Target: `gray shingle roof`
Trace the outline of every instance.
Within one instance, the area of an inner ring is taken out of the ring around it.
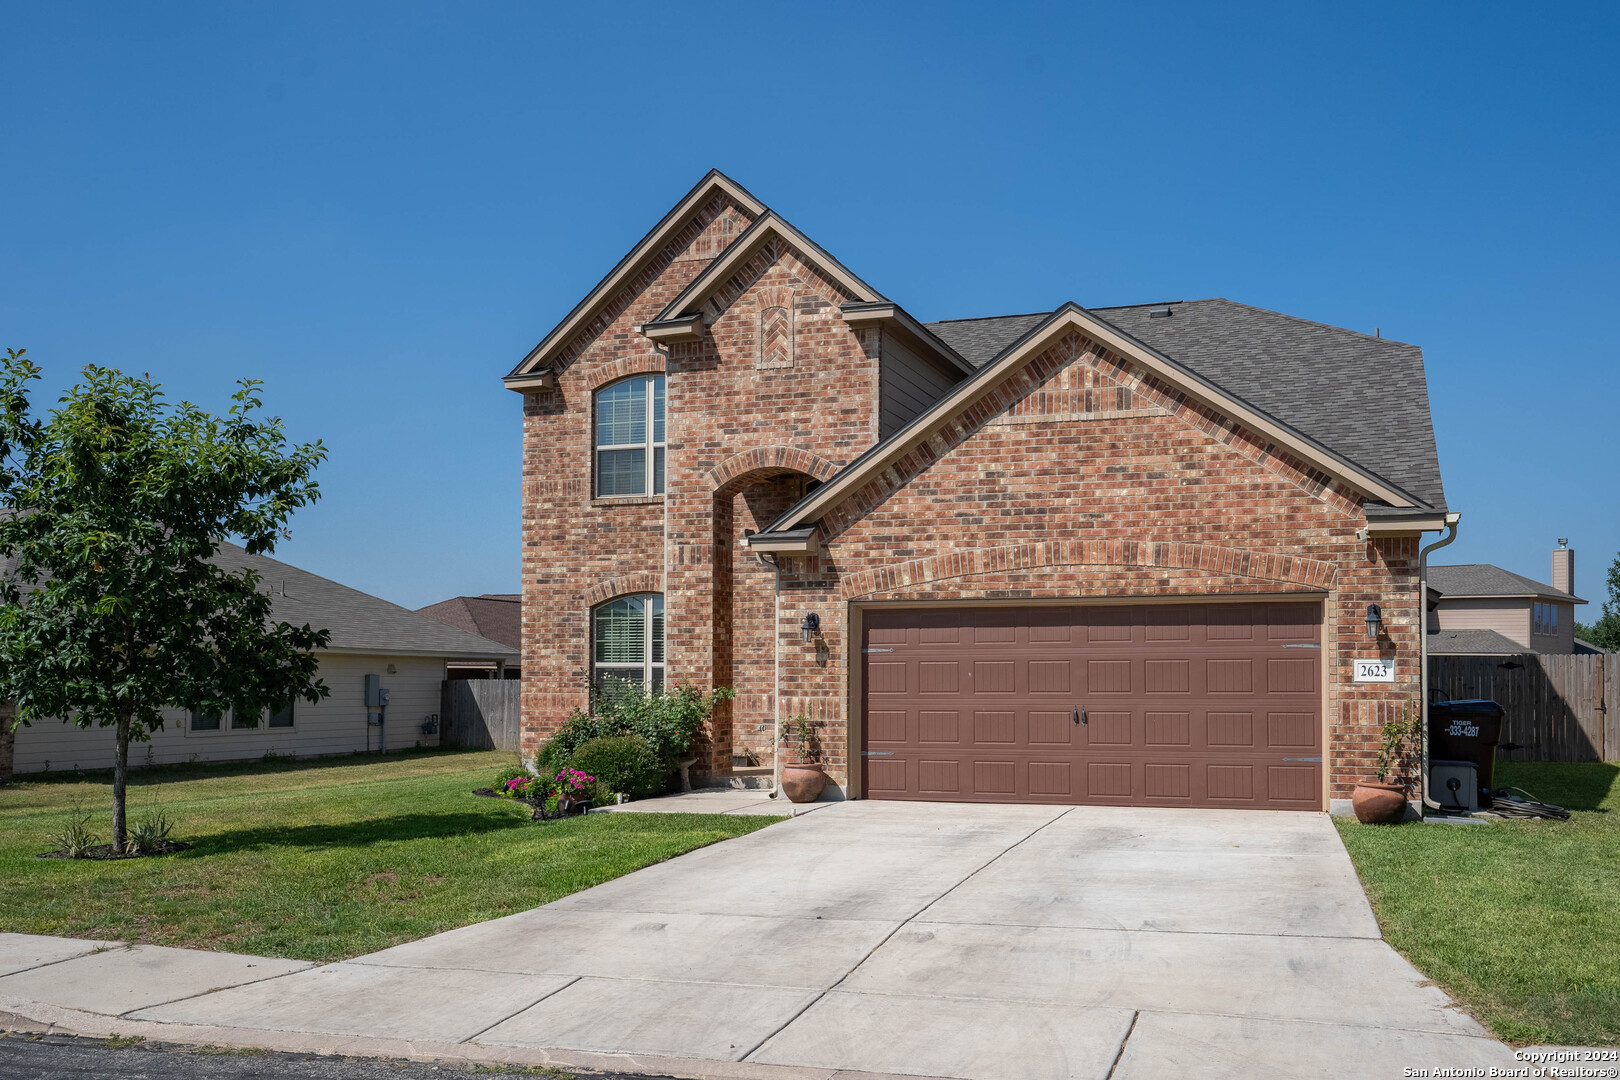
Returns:
[[[222,542],[213,562],[230,570],[252,568],[262,577],[258,588],[270,592],[274,620],[331,631],[330,650],[469,658],[516,658],[517,649],[437,622],[402,607],[263,555],[250,555],[239,545]],[[0,576],[7,576],[15,570],[16,558],[0,558]]]
[[[1445,505],[1421,351],[1418,347],[1220,299],[1089,309],[1096,316],[1179,363],[1243,401],[1441,510]],[[982,366],[1047,317],[1040,313],[981,319],[951,320],[926,325],[977,367]],[[1170,317],[1153,317],[1152,312],[1169,310]]]
[[[1428,580],[1431,587],[1446,597],[1485,596],[1513,597],[1517,596],[1585,603],[1580,598],[1491,564],[1462,564],[1458,565],[1436,565],[1428,567]]]
[[[223,542],[214,562],[229,569],[250,567],[261,575],[261,587],[271,590],[274,619],[330,630],[332,650],[414,654],[453,657],[506,658],[517,656],[517,649],[444,624],[394,604],[263,555],[251,555],[238,545]]]
[[[1493,630],[1465,629],[1432,632],[1428,636],[1428,651],[1430,655],[1513,655],[1531,652],[1528,648]]]

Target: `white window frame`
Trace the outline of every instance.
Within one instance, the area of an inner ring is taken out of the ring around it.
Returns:
[[[592,433],[593,442],[592,465],[592,488],[595,499],[663,497],[666,485],[667,467],[666,439],[657,439],[657,405],[661,400],[668,401],[664,393],[654,393],[655,388],[665,388],[665,377],[661,372],[633,376],[615,381],[597,389],[592,396]],[[633,381],[646,383],[644,398],[646,411],[645,422],[646,442],[602,445],[597,421],[599,396]],[[601,489],[601,457],[604,452],[642,449],[644,458],[643,488],[638,492],[604,493]],[[659,451],[664,451],[665,467],[661,472],[657,467]],[[665,413],[665,434],[667,438],[667,403]]]
[[[664,615],[664,593],[649,592],[619,595],[592,607],[590,623],[591,686],[598,686],[603,675],[614,675],[627,681],[638,681],[649,691],[667,685],[667,645],[661,640],[655,644],[654,625],[661,625]],[[601,611],[611,605],[626,600],[642,600],[644,620],[642,658],[641,662],[599,662],[597,658],[597,620]],[[661,654],[659,659],[654,659],[655,651]]]

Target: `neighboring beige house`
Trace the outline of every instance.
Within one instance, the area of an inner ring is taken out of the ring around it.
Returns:
[[[276,620],[331,630],[331,645],[321,652],[320,676],[331,694],[318,703],[299,702],[250,728],[229,714],[219,717],[190,715],[178,709],[165,713],[165,726],[148,741],[131,746],[131,765],[259,758],[267,754],[303,757],[439,744],[438,724],[442,685],[449,665],[468,663],[492,667],[518,658],[516,649],[422,616],[392,603],[266,557],[250,555],[238,545],[223,544],[215,561],[230,568],[253,567],[272,596]],[[115,760],[112,728],[81,729],[59,721],[38,721],[16,731],[8,763],[4,737],[0,737],[0,778],[13,769],[16,773],[110,768]],[[367,703],[368,675],[389,694],[385,709]]]
[[[1552,554],[1552,584],[1542,583],[1490,564],[1435,566],[1428,568],[1430,655],[1506,655],[1530,652],[1551,654],[1596,651],[1573,637],[1574,605],[1587,603],[1571,593],[1574,555],[1564,539]]]

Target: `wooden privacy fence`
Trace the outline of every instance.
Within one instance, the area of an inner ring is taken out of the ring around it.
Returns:
[[[441,720],[442,726],[441,745],[448,747],[475,747],[513,751],[520,750],[521,705],[520,700],[521,680],[445,680],[442,684]]]
[[[1430,656],[1430,687],[1451,699],[1485,698],[1497,701],[1505,710],[1502,741],[1520,744],[1522,749],[1503,755],[1511,760],[1588,761],[1620,759],[1620,676],[1620,655],[1568,654],[1524,654],[1512,656]]]

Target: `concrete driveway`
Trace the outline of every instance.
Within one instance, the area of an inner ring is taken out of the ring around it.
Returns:
[[[1405,1067],[1514,1065],[1513,1056],[1384,943],[1334,827],[1320,814],[855,802],[839,804],[667,862],[537,909],[344,962],[290,973],[124,1014],[168,1023],[633,1055],[625,1064],[675,1074],[818,1076],[867,1073],[966,1078],[1400,1076]]]

